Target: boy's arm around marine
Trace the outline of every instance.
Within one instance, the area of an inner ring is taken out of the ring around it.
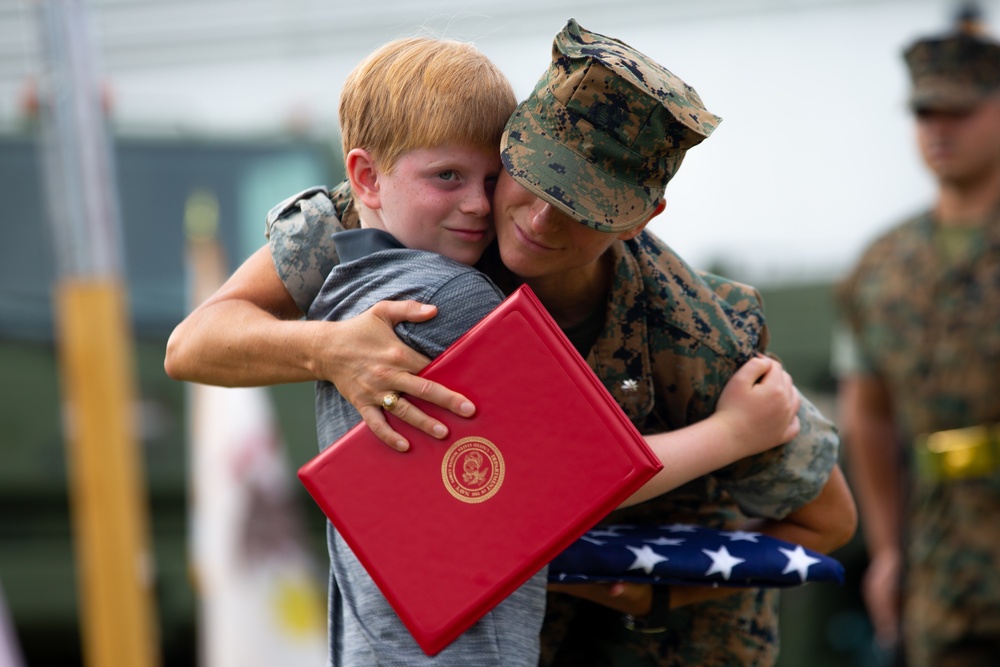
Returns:
[[[800,433],[790,442],[738,463],[723,471],[723,484],[760,531],[772,536],[794,542],[827,554],[845,544],[853,537],[857,527],[857,512],[854,500],[838,462],[840,440],[833,422],[822,414],[814,404],[803,396],[799,413]],[[751,303],[762,310],[763,302],[758,290],[746,285],[703,274],[704,278],[724,300],[737,305]],[[769,336],[765,325],[758,340],[757,349],[766,354]]]
[[[648,231],[617,247],[615,298],[626,295],[609,313],[609,319],[620,320],[608,327],[609,336],[623,340],[608,340],[612,347],[642,329],[645,343],[631,340],[627,346],[648,350],[649,359],[642,362],[654,376],[650,389],[656,399],[631,416],[634,422],[662,430],[677,428],[707,417],[715,410],[720,393],[736,369],[756,353],[766,353],[769,340],[760,294],[751,287],[721,277],[694,270],[666,244]],[[747,516],[768,521],[769,532],[774,522],[805,523],[802,529],[782,528],[782,533],[794,532],[806,538],[803,545],[826,552],[847,543],[854,531],[856,519],[853,501],[837,467],[839,440],[834,424],[804,397],[799,410],[800,433],[790,442],[732,464],[712,475]],[[825,506],[831,517],[820,522],[807,507],[817,502]],[[622,359],[621,349],[612,356]],[[635,319],[643,311],[642,323]],[[635,367],[635,358],[626,360]]]
[[[716,276],[698,274],[656,237],[645,232],[638,239],[612,247],[616,276],[608,311],[606,331],[587,359],[641,431],[651,433],[675,429],[708,417],[714,412],[722,388],[738,367],[756,352],[766,352],[767,339],[758,291]],[[790,442],[742,460],[710,475],[747,514],[744,526],[827,553],[846,543],[854,533],[856,518],[853,500],[837,464],[839,440],[832,423],[804,398],[798,413],[803,432]],[[594,586],[584,595],[594,602],[639,616],[649,612],[649,585],[620,584],[613,586]],[[654,520],[670,521],[673,503],[663,498],[615,512],[608,520],[617,523]],[[670,608],[729,596],[738,591],[729,588],[671,587]],[[702,507],[709,497],[702,497],[697,503]],[[625,379],[638,379],[637,383],[624,383]]]

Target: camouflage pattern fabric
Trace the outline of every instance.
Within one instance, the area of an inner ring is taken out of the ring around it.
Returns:
[[[1000,87],[1000,43],[981,35],[956,30],[954,34],[941,37],[921,39],[912,44],[903,54],[911,78],[912,88],[910,101],[913,108],[919,110],[923,109],[961,111],[971,109],[986,97],[996,93]]]
[[[323,187],[310,188],[291,197],[269,211],[266,220],[265,235],[268,239],[278,275],[303,314],[307,313],[332,268],[339,262],[332,234],[340,230],[358,228],[360,221],[351,196],[349,182],[345,181],[329,192]]]
[[[604,607],[564,595],[549,593],[547,597],[546,620],[543,628],[541,665],[547,667],[681,667],[766,667],[775,664],[779,648],[778,623],[778,592],[774,589],[750,589],[724,601],[702,603],[691,608],[693,613],[671,612],[666,631],[658,634],[643,634],[630,631],[624,627],[619,613]],[[553,651],[553,642],[558,639],[558,652]]]
[[[708,417],[714,410],[721,390],[738,367],[768,343],[758,293],[750,287],[694,270],[656,237],[645,232],[634,240],[611,246],[616,274],[607,305],[605,329],[586,360],[642,433],[671,431]],[[667,633],[647,634],[625,631],[618,613],[565,595],[549,594],[543,639],[542,665],[649,665],[654,667],[757,665],[773,665],[778,654],[777,590],[749,590],[720,601],[692,605],[671,611]],[[741,461],[645,503],[611,513],[607,523],[658,523],[687,522],[732,529],[751,516],[779,519],[817,497],[837,460],[839,442],[833,426],[806,400],[799,413],[804,429],[792,443]]]
[[[551,202],[576,220],[602,232],[626,231],[646,221],[662,197],[665,185],[676,172],[687,150],[707,138],[721,120],[706,110],[694,89],[660,65],[622,42],[581,28],[573,19],[554,39],[552,63],[527,100],[520,104],[511,118],[501,141],[503,163],[512,177],[531,192]]]
[[[910,444],[918,434],[1000,421],[1000,215],[985,227],[982,238],[954,257],[936,247],[933,217],[925,213],[893,229],[872,244],[838,289],[838,298],[867,364],[887,385],[901,438]],[[912,478],[906,523],[906,555],[908,572],[904,587],[904,642],[913,667],[943,664],[950,646],[982,640],[993,642],[994,659],[1000,646],[1000,531],[994,529],[1000,519],[1000,473],[990,477],[947,481]]]
[[[615,276],[607,307],[605,329],[586,359],[638,428],[646,434],[671,430],[701,420],[713,412],[722,389],[734,371],[756,351],[765,349],[768,338],[756,290],[691,268],[668,247],[646,231],[634,240],[612,246]],[[600,664],[605,655],[608,664],[671,667],[682,665],[772,665],[778,652],[777,591],[748,590],[722,601],[690,606],[671,613],[671,630],[658,635],[625,631],[620,615],[564,595],[549,595],[541,664]],[[779,519],[818,496],[837,460],[839,442],[833,426],[806,400],[800,411],[802,432],[792,443],[744,460],[647,503],[611,514],[609,522],[689,522],[733,529],[749,515]],[[347,210],[342,187],[330,194],[312,193],[269,217],[270,247],[280,275],[298,303],[312,302],[322,283],[308,277],[329,271],[335,260],[312,251],[321,240],[341,227],[333,212]],[[511,283],[502,273],[495,280],[502,287]],[[581,650],[589,659],[572,662]]]

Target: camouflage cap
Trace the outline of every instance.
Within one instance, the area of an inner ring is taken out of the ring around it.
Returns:
[[[706,110],[695,90],[656,62],[622,42],[584,29],[572,18],[554,40],[552,63],[528,98],[520,104],[509,121],[501,143],[503,163],[510,175],[524,187],[587,226],[605,232],[624,232],[642,223],[650,216],[663,195],[665,185],[677,171],[686,151],[709,136],[721,119]]]
[[[928,109],[946,111],[962,111],[972,109],[984,99],[1000,91],[1000,43],[984,35],[977,13],[967,10],[958,17],[958,25],[951,34],[917,40],[904,51],[904,59],[909,69],[912,85],[910,104],[914,110]]]

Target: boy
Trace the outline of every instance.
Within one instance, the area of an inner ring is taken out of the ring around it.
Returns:
[[[502,168],[498,148],[503,129],[516,104],[513,92],[503,74],[471,45],[444,40],[414,38],[392,41],[369,56],[348,76],[341,99],[340,117],[347,174],[362,227],[333,236],[339,260],[308,312],[309,320],[340,321],[354,317],[381,300],[413,299],[438,306],[438,315],[428,323],[402,323],[396,330],[407,344],[432,359],[502,301],[503,293],[484,275],[472,268],[495,237],[491,212],[492,189]],[[329,601],[331,664],[537,665],[545,597],[545,571],[540,572],[433,659],[424,655],[336,530],[327,525],[331,565]],[[629,502],[638,502],[729,462],[790,439],[797,431],[798,397],[786,374],[771,360],[757,359],[747,364],[727,387],[714,418],[651,442],[667,468]],[[318,438],[321,448],[336,440],[362,418],[330,382],[318,381],[316,401]],[[406,399],[386,403],[387,410],[402,410]]]
[[[410,293],[448,301],[451,316],[426,327],[409,327],[407,343],[435,355],[502,300],[499,290],[471,267],[494,238],[490,206],[491,189],[501,168],[497,149],[502,128],[516,104],[513,92],[505,76],[471,45],[436,39],[410,38],[390,42],[373,53],[349,74],[341,96],[340,117],[345,165],[362,219],[362,228],[338,235],[335,243],[341,261],[308,312],[309,320],[340,320],[367,309],[373,302]],[[329,604],[331,662],[335,665],[418,664],[450,665],[471,664],[537,665],[539,635],[544,608],[544,574],[538,574],[433,659],[423,653],[337,531],[328,523],[328,544],[331,561]],[[317,382],[317,429],[320,447],[328,446],[361,419],[329,382]]]

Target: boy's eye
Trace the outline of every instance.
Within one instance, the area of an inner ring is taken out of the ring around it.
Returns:
[[[437,177],[440,179],[446,181],[452,181],[457,179],[458,175],[454,170],[448,170],[437,173]]]

